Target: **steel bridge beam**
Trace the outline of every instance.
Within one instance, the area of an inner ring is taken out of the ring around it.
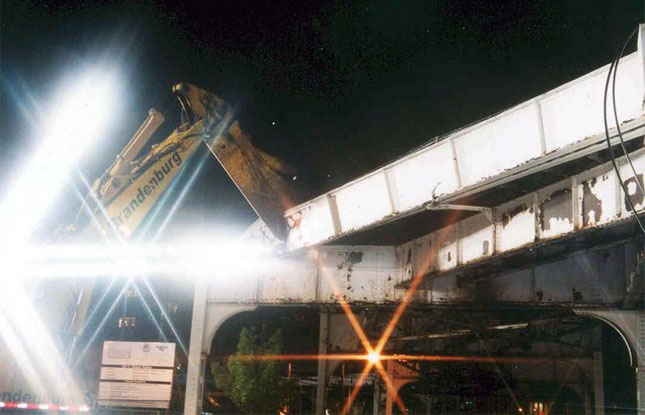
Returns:
[[[604,149],[603,98],[604,83],[609,69],[608,65],[485,120],[437,139],[382,168],[289,210],[284,214],[289,228],[287,242],[290,249],[295,250],[329,242],[345,236],[403,218],[438,202],[452,203],[556,166],[584,158]],[[643,114],[644,78],[644,55],[642,42],[639,42],[639,50],[621,60],[616,87],[618,114],[626,142],[644,135],[645,130]],[[617,143],[616,130],[611,130],[613,143]]]

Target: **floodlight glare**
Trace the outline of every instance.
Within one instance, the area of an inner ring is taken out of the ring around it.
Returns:
[[[11,278],[18,273],[25,278],[64,278],[81,277],[86,278],[116,276],[129,277],[163,275],[187,277],[212,276],[219,278],[246,278],[264,269],[275,269],[279,261],[271,247],[249,241],[233,239],[212,238],[180,239],[162,243],[134,243],[124,242],[117,244],[85,243],[79,244],[36,245],[24,244],[8,264],[12,272],[6,273],[6,278]],[[5,278],[1,275],[0,281]]]
[[[367,354],[366,358],[370,363],[375,364],[379,362],[381,358],[380,354],[375,351],[372,351]]]
[[[9,190],[0,206],[0,246],[9,248],[21,245],[54,201],[55,197],[65,184],[66,180],[79,161],[92,145],[99,141],[110,120],[117,99],[118,85],[115,72],[105,68],[94,68],[66,83],[60,92],[50,104],[51,108],[42,124],[44,128],[39,133],[39,144],[32,158],[28,159],[22,172],[10,183]]]

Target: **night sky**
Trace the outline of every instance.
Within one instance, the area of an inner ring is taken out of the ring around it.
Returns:
[[[107,57],[120,65],[127,94],[119,109],[119,122],[112,126],[107,144],[102,144],[82,168],[91,179],[104,170],[153,106],[167,115],[166,133],[178,123],[179,108],[171,94],[171,86],[178,81],[188,81],[227,98],[235,107],[237,115],[258,146],[288,161],[299,170],[297,183],[308,197],[324,192],[381,165],[435,137],[537,95],[609,62],[637,24],[645,20],[643,0],[625,1],[408,1],[240,1],[220,2],[72,1],[63,3],[4,0],[1,9],[1,56],[2,90],[0,134],[0,174],[2,186],[35,142],[34,132],[39,121],[36,105],[44,105],[60,79],[80,64]],[[214,159],[207,162],[181,211],[182,220],[248,224],[254,215]],[[59,221],[78,206],[68,193],[60,200]]]

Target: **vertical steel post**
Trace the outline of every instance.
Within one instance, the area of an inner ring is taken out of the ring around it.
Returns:
[[[645,366],[638,366],[636,369],[637,394],[637,415],[645,415]]]
[[[390,390],[386,390],[385,415],[392,415],[393,413],[394,397]],[[392,380],[394,380],[393,373],[393,363],[390,359],[386,363],[386,371]]]
[[[640,71],[644,86],[645,84],[645,24],[639,24],[637,38],[637,50],[639,59],[640,67]],[[642,104],[642,108],[645,108],[645,92],[644,92]]]
[[[373,415],[379,415],[380,403],[380,389],[379,380],[377,376],[374,376],[374,380],[373,383],[374,387],[373,396]]]
[[[604,415],[605,411],[604,410],[604,386],[603,363],[603,356],[602,352],[594,352],[593,362],[594,378],[594,390],[595,412],[596,415]]]
[[[197,415],[201,414],[203,389],[205,357],[202,352],[207,303],[207,284],[204,279],[200,278],[195,281],[193,308],[188,359],[188,364],[185,396],[184,415]]]
[[[318,375],[316,392],[315,413],[317,415],[325,415],[327,375],[327,361],[324,359],[318,359]],[[319,355],[327,355],[329,326],[329,314],[327,310],[320,312],[319,343]]]

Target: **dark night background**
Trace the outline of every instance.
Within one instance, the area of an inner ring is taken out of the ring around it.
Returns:
[[[126,96],[119,106],[119,120],[109,132],[108,142],[98,148],[83,169],[90,179],[104,170],[153,106],[167,114],[166,132],[177,125],[179,108],[171,94],[172,84],[186,80],[225,97],[236,106],[238,116],[258,146],[287,160],[299,170],[297,183],[307,196],[313,196],[380,166],[432,138],[537,95],[609,62],[623,41],[639,22],[645,21],[643,1],[433,1],[274,1],[196,2],[70,1],[66,3],[4,0],[1,11],[1,49],[2,97],[0,136],[1,185],[29,151],[39,119],[34,103],[45,105],[56,84],[77,65],[107,55],[122,68]],[[252,212],[216,162],[210,158],[181,210],[182,220],[245,225],[255,218]],[[75,209],[66,196],[58,206]]]
[[[227,98],[236,108],[236,115],[259,147],[286,160],[298,170],[297,186],[310,198],[372,170],[435,137],[526,100],[609,63],[637,24],[645,21],[644,1],[407,1],[361,0],[355,1],[241,0],[225,2],[81,1],[60,2],[3,0],[0,7],[0,71],[1,75],[0,140],[0,200],[14,170],[21,168],[38,138],[39,106],[46,106],[59,81],[77,66],[105,57],[122,68],[125,97],[118,107],[118,122],[111,126],[106,142],[98,146],[82,168],[90,181],[109,165],[153,106],[166,114],[165,134],[179,124],[179,107],[170,93],[173,83],[187,81]],[[216,161],[210,156],[168,230],[196,224],[216,232],[225,227],[245,228],[256,216]],[[44,226],[52,228],[67,223],[79,204],[70,185]],[[187,343],[191,308],[185,308],[172,317]],[[191,287],[173,293],[190,306]],[[231,348],[236,339],[224,340]]]

